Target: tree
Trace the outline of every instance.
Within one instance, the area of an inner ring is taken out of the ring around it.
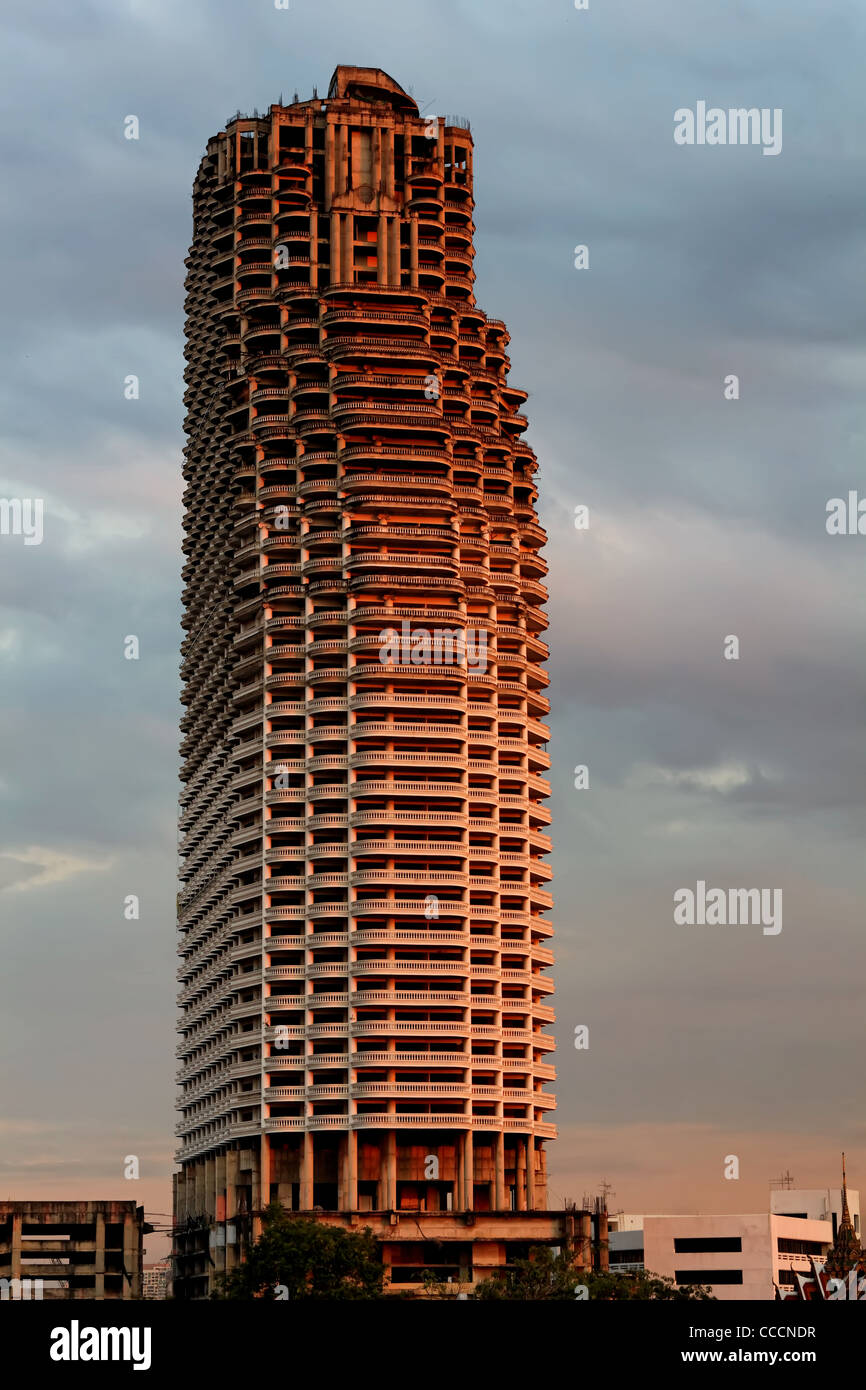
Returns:
[[[578,1288],[587,1288],[589,1300],[704,1300],[713,1298],[707,1287],[697,1285],[677,1287],[671,1279],[644,1271],[636,1271],[624,1274],[601,1272],[581,1271],[575,1267],[572,1251],[565,1249],[556,1254],[547,1247],[534,1247],[529,1258],[515,1261],[508,1269],[480,1283],[473,1294],[476,1299],[528,1301],[543,1300],[574,1301],[578,1296]]]
[[[671,1277],[657,1275],[645,1269],[623,1273],[593,1272],[581,1277],[580,1282],[587,1286],[590,1300],[629,1300],[706,1301],[715,1299],[707,1285],[676,1285]]]
[[[362,1232],[351,1232],[308,1218],[294,1218],[278,1203],[272,1203],[264,1214],[262,1231],[244,1263],[224,1277],[214,1297],[224,1299],[259,1299],[366,1300],[383,1298],[383,1271],[376,1242],[369,1227]]]

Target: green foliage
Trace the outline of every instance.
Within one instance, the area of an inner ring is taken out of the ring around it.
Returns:
[[[480,1283],[472,1296],[477,1299],[534,1301],[539,1300],[576,1300],[578,1285],[587,1288],[589,1300],[707,1300],[713,1297],[707,1288],[700,1286],[676,1287],[671,1279],[644,1271],[615,1274],[580,1271],[575,1268],[572,1253],[565,1248],[555,1255],[548,1247],[535,1247],[529,1259],[515,1261],[509,1269]]]
[[[263,1230],[244,1263],[225,1277],[214,1297],[222,1299],[261,1299],[273,1301],[284,1299],[343,1300],[376,1299],[385,1298],[382,1288],[383,1272],[376,1242],[368,1227],[362,1232],[347,1231],[310,1218],[295,1218],[278,1203],[271,1203],[263,1217]]]
[[[715,1299],[708,1286],[696,1285],[677,1286],[671,1277],[657,1275],[648,1271],[640,1270],[623,1273],[594,1273],[581,1277],[580,1282],[587,1286],[590,1300],[627,1300],[706,1301]]]

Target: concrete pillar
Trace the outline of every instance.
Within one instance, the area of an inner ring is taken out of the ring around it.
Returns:
[[[141,1248],[137,1223],[134,1216],[127,1213],[124,1218],[123,1233],[123,1268],[130,1277],[128,1283],[124,1290],[124,1296],[133,1299],[141,1299]]]
[[[95,1247],[93,1259],[95,1274],[94,1299],[104,1299],[105,1293],[105,1220],[103,1212],[97,1212],[94,1217]]]
[[[400,221],[395,217],[390,217],[388,221],[388,238],[389,250],[388,257],[389,279],[388,283],[399,286],[401,282],[400,226]]]
[[[347,1184],[347,1209],[355,1212],[358,1208],[358,1135],[356,1130],[350,1129],[348,1134],[347,1157],[348,1161]]]
[[[526,1140],[526,1168],[527,1200],[526,1204],[528,1210],[535,1210],[535,1157],[534,1138],[531,1134]]]
[[[378,194],[381,190],[382,184],[382,131],[380,127],[375,127],[373,133],[373,185]]]
[[[338,126],[339,136],[339,156],[337,192],[342,193],[349,190],[349,159],[351,132],[346,126]]]
[[[261,1213],[263,1205],[261,1147],[254,1147],[249,1151],[252,1159],[252,1165],[250,1172],[252,1220],[252,1241],[256,1240],[262,1232],[262,1224]]]
[[[384,192],[387,197],[394,198],[394,134],[392,130],[382,130],[382,159],[384,170]]]
[[[386,1210],[395,1210],[397,1206],[397,1189],[396,1132],[392,1130],[387,1133],[386,1138],[385,1169],[385,1201],[384,1206]]]
[[[212,1155],[207,1157],[205,1164],[206,1196],[206,1211],[212,1222],[216,1217],[216,1157]]]
[[[305,1131],[303,1137],[303,1149],[301,1165],[300,1200],[301,1211],[310,1211],[314,1204],[313,1197],[314,1175],[314,1154],[313,1137],[311,1132]]]
[[[352,283],[354,279],[354,235],[353,214],[341,214],[341,247],[342,251],[340,281],[344,283]]]
[[[517,1210],[523,1211],[527,1209],[526,1160],[526,1145],[518,1137],[516,1148],[516,1204]]]
[[[336,212],[332,212],[330,219],[330,278],[332,284],[340,280],[340,258],[341,254],[340,231],[340,215]]]
[[[237,1190],[239,1174],[239,1157],[237,1149],[230,1149],[226,1154],[226,1244],[225,1267],[227,1273],[238,1264],[237,1198]]]
[[[455,1209],[459,1211],[465,1210],[465,1136],[461,1131],[457,1137]]]
[[[338,1183],[337,1204],[339,1210],[343,1211],[347,1209],[348,1176],[348,1148],[347,1135],[341,1134],[338,1139],[337,1164]]]
[[[471,1129],[466,1132],[464,1139],[464,1210],[471,1212],[474,1208],[474,1137]]]
[[[418,267],[419,263],[418,254],[418,222],[417,217],[412,217],[410,221],[410,286],[417,289],[418,283]]]
[[[318,210],[317,206],[312,206],[310,212],[310,256],[311,260],[310,275],[310,282],[312,287],[316,287],[318,283]]]
[[[382,285],[389,283],[388,250],[388,233],[387,220],[381,212],[378,217],[377,234],[377,282]]]
[[[222,1151],[216,1155],[214,1164],[215,1172],[214,1184],[215,1196],[215,1223],[217,1234],[217,1243],[214,1248],[213,1255],[217,1272],[221,1273],[225,1270],[226,1252],[226,1153]]]
[[[261,1141],[260,1174],[260,1204],[263,1210],[270,1204],[270,1189],[272,1177],[271,1139],[269,1135],[263,1134]]]
[[[22,1276],[22,1213],[14,1213],[12,1217],[11,1261],[10,1278],[19,1280]]]
[[[194,1211],[195,1215],[201,1215],[205,1209],[205,1183],[204,1160],[200,1159],[195,1161],[194,1169],[195,1173],[194,1180]]]
[[[334,192],[334,173],[335,155],[334,124],[330,121],[326,124],[325,135],[325,156],[324,171],[325,205],[326,210],[330,208]]]
[[[495,1210],[502,1211],[506,1209],[505,1182],[505,1155],[504,1132],[500,1131],[496,1133],[494,1153],[495,1160],[494,1177],[494,1200]]]

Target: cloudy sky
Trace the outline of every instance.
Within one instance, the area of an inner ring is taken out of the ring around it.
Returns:
[[[768,1181],[788,1167],[799,1186],[833,1185],[844,1146],[853,1185],[866,1190],[864,1091],[864,537],[827,535],[826,501],[865,488],[863,57],[866,15],[858,0],[593,0],[585,13],[566,0],[292,0],[286,12],[266,0],[49,0],[8,12],[3,39],[5,307],[0,496],[45,498],[44,543],[0,535],[2,1039],[0,1070],[0,1191],[5,1196],[135,1196],[155,1213],[169,1212],[174,1135],[174,916],[179,696],[183,260],[191,235],[190,186],[206,141],[236,111],[321,92],[337,62],[382,66],[431,114],[469,115],[476,143],[477,301],[511,328],[512,381],[526,388],[550,558],[560,1138],[550,1152],[554,1201],[613,1186],[612,1206],[632,1211],[766,1210]],[[783,931],[674,925],[673,893],[702,879],[710,886],[783,890]],[[674,112],[697,105],[782,109],[783,150],[674,144]],[[123,899],[140,894],[141,920],[124,920]],[[141,1159],[135,1188],[121,1176],[128,1154]],[[125,635],[140,637],[140,661],[123,659]],[[140,376],[141,399],[124,400],[123,378]],[[722,1177],[727,1154],[740,1157],[740,1181]],[[140,140],[122,138],[126,115],[139,116]],[[576,1026],[589,1027],[589,1050],[574,1050]],[[589,269],[573,268],[577,244],[589,247]],[[739,637],[739,661],[723,659],[728,636]],[[572,524],[579,504],[590,507],[588,531]],[[589,767],[589,788],[574,789],[576,765]],[[728,375],[739,377],[739,400],[724,399]]]

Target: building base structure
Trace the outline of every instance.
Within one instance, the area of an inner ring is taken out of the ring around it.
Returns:
[[[380,1140],[350,1131],[347,1136],[304,1134],[293,1142],[271,1140],[200,1157],[175,1175],[174,1296],[183,1299],[207,1298],[222,1277],[241,1264],[261,1231],[263,1213],[269,1202],[278,1202],[288,1211],[346,1229],[370,1229],[380,1245],[387,1289],[399,1292],[422,1283],[423,1270],[431,1270],[441,1281],[470,1286],[528,1255],[533,1245],[568,1246],[574,1250],[576,1273],[598,1266],[606,1248],[606,1233],[588,1211],[546,1211],[533,1196],[545,1191],[544,1151],[522,1137],[466,1133],[444,1138],[431,1135],[427,1144],[416,1130],[406,1145],[391,1131]],[[503,1193],[497,1193],[497,1174],[503,1174]]]

